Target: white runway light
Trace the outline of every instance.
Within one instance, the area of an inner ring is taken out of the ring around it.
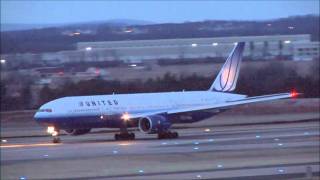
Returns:
[[[133,144],[127,143],[121,143],[117,145],[124,146],[129,146]]]
[[[202,176],[200,175],[195,176],[198,178],[202,178]]]
[[[217,166],[218,168],[222,168],[224,166],[222,164],[218,164]]]
[[[139,173],[144,173],[144,170],[141,169],[140,171],[139,169]]]
[[[26,180],[27,178],[23,176],[19,177],[19,180]]]
[[[165,142],[160,143],[163,145],[167,145],[167,143]]]
[[[257,138],[258,138],[262,137],[259,135],[254,136]]]
[[[197,150],[199,149],[199,147],[195,147],[192,149]]]
[[[283,146],[283,144],[282,143],[278,143],[278,146]]]
[[[211,142],[215,141],[212,139],[207,140],[210,142]]]
[[[5,139],[1,140],[3,143],[6,143],[7,141],[8,140]]]
[[[50,156],[46,154],[42,156],[47,157]]]
[[[284,169],[278,169],[278,172],[283,173],[284,171]]]
[[[200,143],[198,142],[194,142],[195,145],[198,145]]]

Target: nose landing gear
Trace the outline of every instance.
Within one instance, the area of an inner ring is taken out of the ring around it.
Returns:
[[[53,138],[52,142],[55,143],[60,143],[61,141],[62,140],[58,137],[53,137]]]
[[[52,135],[53,139],[52,140],[53,143],[60,143],[61,141],[60,137],[59,136],[59,129],[56,128],[52,126],[49,126],[47,130],[48,133]]]

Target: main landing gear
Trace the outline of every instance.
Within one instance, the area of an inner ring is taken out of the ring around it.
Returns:
[[[135,134],[130,132],[129,133],[127,129],[125,126],[120,128],[120,132],[119,134],[115,134],[115,140],[134,140],[135,138]]]
[[[133,133],[125,132],[127,133],[123,133],[115,134],[114,138],[115,136],[115,140],[134,140],[135,138],[135,134]]]
[[[158,135],[158,139],[171,139],[178,138],[178,136],[179,136],[177,132],[166,131],[164,132],[159,132]]]
[[[59,136],[59,129],[56,128],[52,126],[50,126],[47,128],[47,132],[52,135],[53,139],[52,140],[53,143],[60,143],[61,141],[60,137]]]

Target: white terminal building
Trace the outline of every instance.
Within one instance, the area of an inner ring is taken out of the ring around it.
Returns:
[[[311,60],[315,58],[319,58],[320,50],[320,43],[318,42],[296,42],[293,47],[293,60]]]
[[[39,59],[56,64],[65,62],[104,61],[108,61],[119,60],[127,62],[144,62],[150,60],[167,59],[190,58],[227,57],[233,47],[235,42],[246,41],[244,56],[253,59],[273,59],[280,56],[293,60],[310,60],[319,58],[319,49],[320,43],[318,42],[311,41],[311,36],[308,34],[300,34],[298,35],[279,35],[257,36],[238,36],[228,37],[206,38],[169,39],[145,40],[108,41],[102,42],[81,42],[76,44],[77,48],[76,50],[65,51],[36,54],[21,54],[15,55],[16,58],[30,61],[34,60],[39,61]],[[10,55],[6,55],[8,59],[10,61]]]
[[[218,57],[226,57],[236,42],[244,41],[246,44],[244,56],[254,59],[271,59],[280,56],[286,56],[294,60],[311,60],[319,57],[319,42],[312,42],[309,34],[303,34],[301,35],[281,35],[259,36],[247,36],[229,37],[207,38],[172,39],[146,40],[115,41],[101,42],[85,42],[77,43],[77,50],[86,52],[88,60],[95,61],[113,60],[136,61],[159,59],[195,58]]]

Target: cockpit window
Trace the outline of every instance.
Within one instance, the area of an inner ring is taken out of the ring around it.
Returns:
[[[52,112],[52,109],[40,109],[36,112]]]

